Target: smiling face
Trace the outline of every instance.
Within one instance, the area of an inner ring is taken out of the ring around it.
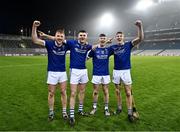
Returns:
[[[124,34],[121,32],[117,32],[116,35],[116,39],[118,43],[123,43],[124,41]]]
[[[81,42],[79,43],[85,44],[87,41],[87,33],[84,31],[80,31],[78,34],[78,40]]]
[[[106,43],[107,39],[106,35],[104,34],[100,34],[99,37],[99,42],[101,47],[104,47]]]
[[[58,43],[56,44],[60,44],[59,45],[63,43],[65,39],[65,35],[63,31],[56,31],[55,36],[55,41]]]
[[[100,44],[105,44],[105,43],[107,39],[107,37],[99,37],[99,40]]]

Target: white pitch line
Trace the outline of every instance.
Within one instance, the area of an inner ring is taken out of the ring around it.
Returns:
[[[48,65],[46,64],[23,64],[21,65],[12,65],[0,66],[0,68],[4,68],[15,67],[26,67],[33,66],[37,66]]]

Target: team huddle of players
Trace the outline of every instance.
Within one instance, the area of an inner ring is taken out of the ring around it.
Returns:
[[[113,77],[112,81],[115,85],[117,98],[117,109],[113,114],[120,114],[122,110],[122,101],[120,92],[121,92],[120,84],[124,84],[125,91],[126,95],[126,100],[128,112],[128,118],[131,123],[134,119],[138,117],[136,110],[131,86],[132,82],[130,71],[131,67],[130,56],[131,58],[131,49],[139,44],[143,40],[144,36],[142,23],[139,19],[134,23],[138,28],[138,34],[136,38],[128,42],[124,42],[124,34],[121,32],[117,32],[115,38],[118,43],[107,45],[107,43],[112,43],[112,39],[108,39],[105,34],[100,34],[99,37],[98,44],[91,45],[87,41],[87,32],[83,30],[79,31],[78,34],[77,40],[65,40],[65,34],[63,29],[56,30],[55,36],[51,36],[36,30],[40,25],[40,21],[34,21],[32,28],[32,39],[35,44],[38,44],[46,47],[48,55],[48,75],[47,79],[48,89],[48,94],[49,116],[48,115],[49,120],[54,120],[54,97],[57,84],[60,89],[61,93],[62,109],[62,115],[64,119],[69,119],[69,123],[73,126],[75,123],[75,103],[77,91],[79,91],[78,95],[79,99],[79,103],[78,114],[85,116],[89,114],[84,112],[83,109],[86,85],[89,80],[88,77],[88,72],[86,68],[86,60],[92,57],[93,67],[93,74],[92,78],[93,88],[93,109],[88,113],[91,115],[96,114],[97,108],[99,85],[102,85],[104,96],[104,112],[105,116],[110,116],[110,112],[108,106],[109,101],[109,97],[108,84],[110,83],[109,66],[109,57],[114,54],[114,62]],[[70,110],[68,115],[67,112],[67,96],[66,91],[67,81],[66,64],[65,66],[66,53],[69,49],[70,53],[70,104]],[[36,33],[39,32],[39,35]]]

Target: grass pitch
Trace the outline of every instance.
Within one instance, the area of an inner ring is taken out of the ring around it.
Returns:
[[[47,117],[48,113],[47,96],[48,91],[47,90],[46,80],[47,70],[47,57],[0,57],[0,130],[41,130],[55,131],[58,130],[74,130],[97,131],[95,130],[104,131],[121,131],[148,130],[167,131],[180,130],[180,61],[180,57],[132,57],[132,71],[131,71],[133,82],[133,88],[136,105],[140,115],[140,120],[134,123],[129,123],[127,119],[127,111],[125,103],[125,96],[124,91],[122,92],[123,100],[123,112],[119,115],[107,117],[104,116],[104,106],[102,89],[100,92],[98,103],[98,111],[94,116],[86,117],[80,117],[76,114],[76,125],[72,129],[68,123],[63,120],[61,114],[61,110],[60,93],[58,89],[56,90],[55,105],[55,120],[52,122],[48,122]],[[92,107],[92,85],[90,81],[87,86],[84,107],[85,111],[90,111]],[[109,87],[110,95],[110,100],[109,107],[112,111],[116,109],[116,99],[114,86],[112,82]],[[87,67],[89,72],[89,78],[91,81],[92,73],[92,64],[90,59],[87,63]],[[110,72],[112,76],[113,62],[113,57],[110,60]],[[67,71],[69,76],[69,57],[67,57]],[[68,84],[67,92],[68,96],[68,104],[69,102],[70,89]],[[78,106],[78,99],[76,109],[76,113]]]

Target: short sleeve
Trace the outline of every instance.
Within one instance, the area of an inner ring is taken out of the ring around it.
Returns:
[[[114,54],[114,52],[113,45],[112,45],[108,47],[109,55],[110,56]]]
[[[134,44],[133,46],[132,41],[129,41],[128,43],[131,50],[133,48],[134,46]]]
[[[45,46],[48,50],[52,44],[53,41],[51,40],[45,40],[44,46]]]
[[[91,50],[92,49],[92,45],[89,45],[88,48],[88,50]]]
[[[74,40],[68,40],[65,42],[68,48],[71,49],[74,43]]]

